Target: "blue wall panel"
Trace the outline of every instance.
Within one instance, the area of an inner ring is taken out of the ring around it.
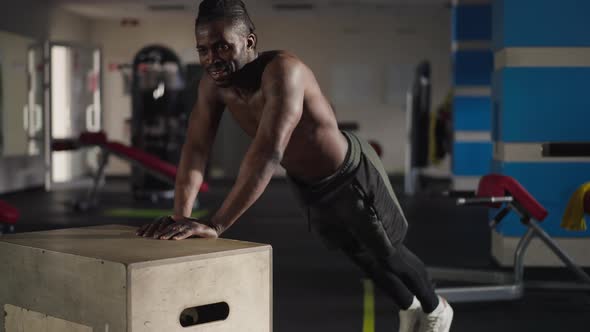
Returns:
[[[507,68],[494,72],[493,89],[493,113],[492,135],[493,139],[508,142],[582,141],[590,141],[590,98],[588,97],[590,84],[590,68],[581,67],[577,68],[524,68]]]
[[[459,96],[454,98],[453,103],[453,127],[455,131],[490,131],[491,127],[491,97],[473,97]]]
[[[452,18],[453,25],[452,28],[452,35],[453,41],[476,40],[484,40],[491,41],[492,37],[492,7],[491,3],[487,5],[460,5],[453,7]]]
[[[494,0],[492,12],[493,32],[493,40],[494,50],[508,47],[521,46],[537,47],[544,46],[590,46],[590,1],[584,0]]]
[[[454,142],[452,154],[453,155],[452,166],[453,175],[462,176],[478,176],[490,173],[492,154],[492,146],[491,142]]]
[[[454,85],[475,86],[490,85],[493,68],[493,54],[491,50],[471,50],[469,51],[458,51],[453,54]]]

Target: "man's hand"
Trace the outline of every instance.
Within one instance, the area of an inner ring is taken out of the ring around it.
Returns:
[[[216,229],[194,218],[177,217],[165,216],[151,223],[140,227],[136,234],[143,237],[151,237],[155,239],[168,240],[180,240],[195,236],[203,238],[218,238],[219,235]]]
[[[155,233],[167,228],[171,224],[176,221],[169,216],[164,216],[166,217],[161,217],[150,223],[142,226],[137,230],[136,235],[144,237],[154,237]]]

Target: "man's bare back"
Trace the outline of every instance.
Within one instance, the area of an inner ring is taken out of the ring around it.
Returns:
[[[281,74],[273,73],[273,64],[279,62],[300,72],[298,84],[304,86],[304,96],[302,102],[302,113],[299,121],[292,133],[288,144],[282,157],[281,164],[290,175],[303,181],[310,182],[323,178],[334,173],[342,163],[345,157],[347,146],[346,140],[339,131],[334,113],[329,103],[323,95],[312,71],[295,56],[283,51],[273,51],[260,54],[256,59],[245,66],[234,84],[228,87],[214,87],[210,92],[218,94],[235,120],[250,137],[254,138],[259,127],[266,100],[261,88],[271,79]],[[210,76],[205,76],[205,80],[212,80]],[[214,84],[214,82],[208,82],[204,84]]]

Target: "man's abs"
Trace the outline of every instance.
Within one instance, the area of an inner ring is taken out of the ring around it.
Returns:
[[[342,164],[345,158],[348,144],[345,138],[335,125],[331,127],[310,129],[305,128],[305,124],[301,124],[293,133],[286,150],[281,164],[286,170],[289,175],[298,179],[303,182],[312,183],[324,178],[335,173]]]

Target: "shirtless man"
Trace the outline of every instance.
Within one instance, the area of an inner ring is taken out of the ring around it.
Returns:
[[[195,27],[197,49],[201,62],[208,74],[200,81],[198,101],[191,115],[187,139],[183,149],[175,187],[174,214],[141,227],[136,234],[140,236],[168,240],[179,240],[191,237],[217,238],[235,222],[261,195],[279,164],[283,167],[309,222],[328,246],[342,250],[380,287],[400,306],[400,331],[441,332],[450,330],[453,311],[446,301],[436,295],[423,263],[403,245],[407,222],[378,156],[366,142],[351,133],[339,131],[331,105],[321,91],[312,71],[294,55],[284,51],[258,52],[256,48],[257,40],[253,24],[241,0],[204,0],[200,5]],[[253,140],[242,162],[236,182],[217,212],[207,220],[190,218],[194,202],[203,179],[203,173],[223,110],[229,111],[237,122]]]

